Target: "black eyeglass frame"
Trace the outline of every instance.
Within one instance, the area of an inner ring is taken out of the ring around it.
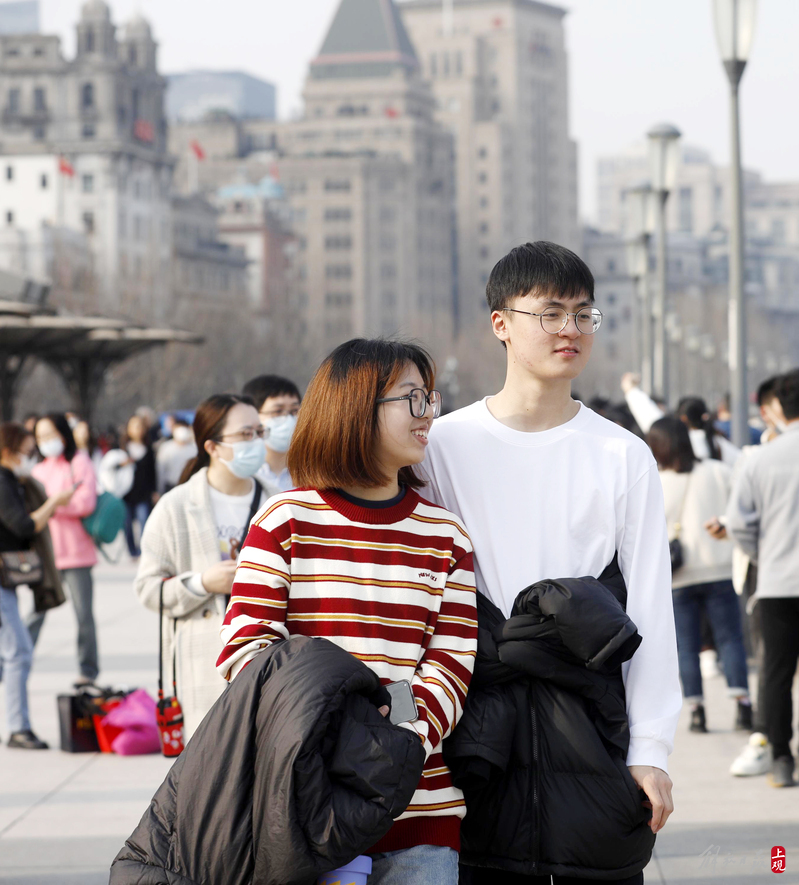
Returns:
[[[436,389],[430,390],[428,394],[421,388],[413,388],[407,395],[392,397],[385,397],[376,399],[376,404],[407,400],[409,405],[409,410],[412,417],[417,418],[423,418],[427,410],[428,404],[433,410],[433,418],[438,418],[441,413],[443,397],[440,391]],[[426,404],[422,415],[416,415],[413,410],[413,396],[418,390],[421,394]],[[430,397],[436,394],[438,398],[436,403],[431,402]]]
[[[264,441],[267,437],[267,431],[262,427],[260,428],[248,428],[229,434],[224,434],[217,438],[213,438],[212,441],[223,444],[231,445],[235,442],[253,442],[256,438]],[[252,434],[250,439],[235,440],[231,442],[224,437],[238,436],[248,431]]]
[[[577,324],[577,316],[584,311],[568,312],[562,308],[554,307],[548,309],[549,311],[556,310],[562,311],[565,315],[565,319],[563,324],[557,332],[551,332],[544,327],[543,322],[543,317],[548,311],[541,313],[530,312],[506,307],[500,309],[505,311],[516,312],[527,315],[535,316],[539,317],[542,330],[553,335],[559,334],[568,326],[569,317],[574,317],[576,327],[581,334],[592,335],[596,333],[601,326],[604,316],[601,310],[595,307],[585,308],[583,310],[590,309],[591,313],[599,316],[599,323],[596,328],[589,332],[582,330]]]

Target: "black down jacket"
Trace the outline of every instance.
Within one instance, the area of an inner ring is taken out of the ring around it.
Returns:
[[[425,757],[422,742],[409,731],[391,724],[366,697],[380,688],[377,676],[354,657],[325,639],[296,637],[275,644],[254,659],[220,697],[166,777],[139,824],[113,862],[110,885],[310,885],[321,873],[337,868],[371,847],[385,834],[410,801],[420,779]]]
[[[442,750],[455,782],[465,793],[467,812],[461,828],[461,864],[496,868],[527,875],[557,875],[593,879],[618,879],[636,875],[648,863],[655,839],[647,823],[652,813],[641,805],[644,798],[626,767],[629,733],[620,663],[631,658],[642,639],[625,612],[626,590],[615,560],[601,577],[541,581],[519,593],[509,620],[482,594],[478,594],[478,654],[464,714]],[[463,869],[462,880],[468,881],[468,869]]]

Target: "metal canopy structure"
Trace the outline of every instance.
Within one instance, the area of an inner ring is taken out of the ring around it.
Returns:
[[[79,412],[87,421],[91,421],[106,374],[113,366],[149,349],[171,343],[202,344],[203,338],[185,331],[135,326],[121,320],[99,317],[87,317],[47,314],[43,308],[35,304],[0,300],[0,395],[3,421],[13,417],[14,401],[24,370],[29,368],[32,360],[38,360],[52,367],[63,379]]]

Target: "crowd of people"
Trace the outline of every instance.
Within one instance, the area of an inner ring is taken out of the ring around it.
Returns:
[[[516,248],[493,269],[486,291],[493,330],[508,356],[503,390],[448,415],[435,385],[435,366],[421,346],[400,341],[355,339],[339,346],[321,365],[303,398],[293,381],[272,374],[253,378],[240,393],[211,394],[188,416],[136,411],[121,432],[98,435],[75,413],[36,415],[0,426],[0,643],[10,747],[45,749],[28,720],[26,682],[45,614],[66,588],[77,618],[78,686],[95,683],[100,671],[92,601],[96,548],[83,523],[104,490],[126,502],[125,542],[136,567],[135,593],[161,620],[166,660],[182,703],[189,755],[209,745],[221,698],[269,667],[294,667],[292,653],[313,670],[317,645],[291,644],[295,637],[324,638],[366,665],[383,687],[408,683],[415,715],[396,724],[419,739],[423,752],[417,788],[390,829],[347,837],[373,858],[373,881],[457,882],[460,853],[462,881],[487,883],[500,869],[509,881],[570,883],[584,878],[638,885],[656,834],[673,811],[667,761],[683,699],[690,707],[690,731],[708,732],[703,683],[718,660],[734,705],[733,728],[753,734],[730,770],[735,775],[767,774],[773,787],[793,785],[791,689],[799,655],[799,370],[768,380],[756,392],[761,421],[743,451],[729,441],[729,414],[686,396],[672,412],[645,392],[632,373],[621,378],[622,402],[580,402],[571,385],[586,367],[601,318],[589,269],[573,252],[553,244],[535,243]],[[117,860],[115,882],[134,881],[140,861],[157,868],[177,861],[157,855],[159,816],[141,825]],[[20,615],[12,569],[29,550],[38,552],[37,601],[26,623]],[[381,717],[390,717],[395,701],[385,690],[371,697]],[[750,694],[748,659],[757,663],[757,709]],[[275,651],[287,643],[293,651],[273,665]],[[519,802],[507,817],[506,796]]]

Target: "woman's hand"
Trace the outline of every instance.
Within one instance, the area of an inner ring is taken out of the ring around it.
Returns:
[[[704,525],[705,530],[716,540],[723,540],[727,538],[727,533],[726,528],[720,521],[718,517],[714,517],[707,521]]]
[[[235,560],[225,560],[211,566],[202,573],[202,582],[203,586],[207,592],[225,595],[230,595],[236,569],[236,564]]]
[[[55,507],[59,507],[66,506],[71,500],[78,486],[70,486],[70,487],[52,496],[52,498]]]

